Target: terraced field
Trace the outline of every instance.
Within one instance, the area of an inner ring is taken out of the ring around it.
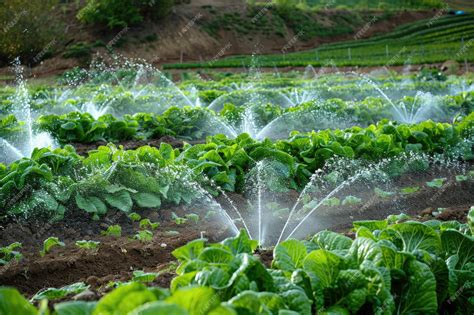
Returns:
[[[323,45],[316,49],[303,52],[272,55],[266,55],[258,56],[258,64],[263,67],[307,66],[309,64],[315,66],[393,66],[406,64],[441,63],[447,60],[455,60],[461,62],[466,60],[470,62],[474,61],[474,14],[469,14],[458,16],[443,16],[437,17],[435,13],[433,18],[402,26],[390,33],[364,40],[357,40],[333,44]],[[201,63],[168,64],[163,67],[167,69],[208,68],[217,68],[251,66],[256,61],[248,56],[237,56]]]

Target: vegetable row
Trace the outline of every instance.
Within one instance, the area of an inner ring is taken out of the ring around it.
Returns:
[[[443,222],[434,220],[424,222],[406,221],[405,216],[389,216],[386,220],[354,222],[355,239],[330,231],[321,231],[308,240],[289,239],[277,245],[273,251],[273,259],[270,266],[262,260],[256,251],[258,244],[243,231],[235,237],[228,238],[219,243],[210,244],[204,239],[197,239],[173,251],[173,255],[180,263],[176,270],[177,276],[171,281],[170,288],[148,287],[144,284],[157,277],[151,273],[135,271],[132,281],[119,284],[118,288],[107,294],[96,302],[75,301],[58,303],[53,307],[58,315],[77,313],[89,315],[123,314],[135,315],[142,314],[233,314],[237,315],[252,314],[342,314],[469,314],[474,310],[474,246],[472,209],[467,225],[454,221]],[[0,308],[5,314],[14,314],[21,308],[24,314],[39,314],[37,309],[12,288],[0,288],[0,297],[3,301]],[[55,293],[74,294],[85,289],[81,283],[59,289],[50,289],[34,297],[45,298],[39,305],[43,315],[48,306],[47,298]]]
[[[61,115],[47,115],[39,117],[36,122],[36,128],[47,132],[61,144],[76,143],[91,143],[99,141],[116,142],[130,140],[157,139],[166,136],[171,136],[185,140],[202,140],[207,136],[222,132],[218,125],[227,126],[238,131],[248,110],[252,112],[253,124],[258,128],[262,129],[271,122],[285,115],[281,128],[288,128],[288,120],[293,121],[292,129],[305,131],[310,127],[318,128],[318,126],[308,126],[300,119],[295,117],[310,115],[332,115],[345,124],[352,125],[366,126],[384,119],[390,119],[394,117],[394,108],[381,98],[369,97],[362,101],[356,102],[346,102],[340,99],[329,99],[325,101],[315,101],[307,102],[297,106],[286,108],[276,104],[267,103],[260,106],[239,106],[229,102],[224,104],[221,112],[217,113],[202,107],[171,107],[161,114],[145,113],[139,113],[132,115],[125,114],[121,119],[109,114],[101,116],[96,119],[89,113],[73,112]],[[461,95],[441,97],[431,100],[438,109],[433,111],[432,118],[438,121],[445,121],[457,115],[465,115],[471,113],[474,109],[474,92]],[[17,121],[13,115],[9,115],[0,120],[0,137],[7,139],[14,138],[22,129],[22,123]],[[401,101],[406,104],[411,104],[415,110],[421,106],[422,100],[406,96]]]
[[[415,125],[397,124],[386,120],[366,128],[354,127],[343,130],[326,130],[308,133],[294,132],[289,139],[274,141],[268,140],[258,141],[243,133],[233,140],[221,135],[209,137],[205,144],[186,145],[181,149],[174,149],[168,144],[162,144],[159,149],[146,146],[133,150],[124,150],[113,145],[104,146],[89,152],[87,157],[78,156],[71,146],[53,150],[45,148],[33,150],[31,158],[24,158],[7,165],[0,165],[0,214],[3,220],[15,216],[27,218],[44,216],[49,219],[61,219],[67,211],[82,210],[97,219],[111,208],[129,213],[134,209],[147,208],[159,208],[162,203],[188,203],[204,194],[200,187],[204,187],[212,193],[217,193],[217,186],[227,191],[243,191],[245,184],[245,175],[259,160],[270,159],[279,163],[282,175],[289,188],[300,190],[315,171],[323,167],[328,160],[337,157],[375,161],[395,156],[405,152],[423,152],[429,154],[448,153],[452,150],[466,160],[472,159],[472,136],[474,121],[474,113],[453,124],[426,121]]]

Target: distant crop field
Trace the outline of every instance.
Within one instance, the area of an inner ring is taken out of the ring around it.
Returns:
[[[325,66],[329,65],[342,66],[394,66],[408,63],[415,64],[443,62],[447,60],[468,61],[474,61],[474,15],[468,14],[460,16],[446,16],[424,20],[402,26],[389,33],[364,40],[355,40],[324,45],[312,50],[294,53],[283,53],[259,56],[259,65],[268,67],[301,66],[311,65],[316,66]],[[252,64],[252,56],[235,56],[210,62],[175,64],[165,65],[165,69],[182,68],[211,68],[248,66]]]

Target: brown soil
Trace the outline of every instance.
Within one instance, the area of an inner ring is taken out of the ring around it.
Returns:
[[[201,231],[206,231],[205,236],[212,242],[216,242],[230,235],[227,227],[214,221],[201,221],[197,224],[189,222],[179,225],[170,220],[172,210],[179,215],[184,215],[184,209],[180,207],[170,209],[162,209],[158,212],[152,210],[141,213],[142,218],[149,218],[153,222],[161,222],[159,227],[154,233],[153,241],[144,243],[130,238],[139,230],[138,223],[132,223],[124,213],[112,212],[99,221],[92,221],[82,213],[71,214],[61,222],[44,224],[40,222],[32,223],[17,222],[8,224],[0,233],[0,244],[4,246],[16,241],[23,244],[21,251],[24,256],[20,262],[14,262],[0,268],[0,281],[2,285],[13,286],[19,289],[23,294],[30,295],[45,287],[59,287],[81,281],[91,285],[93,290],[103,293],[107,284],[112,281],[130,281],[133,270],[144,270],[148,272],[160,272],[175,260],[171,253],[175,249],[194,239],[201,237]],[[42,241],[51,236],[55,236],[65,243],[66,247],[56,247],[43,257],[38,256],[42,246]],[[74,245],[75,241],[82,239],[100,241],[100,246],[98,250],[91,250],[79,249]],[[103,236],[99,232],[114,224],[119,224],[122,228],[122,237],[118,238]],[[157,278],[154,284],[164,287],[168,287],[174,273],[170,271],[166,271]],[[167,231],[178,231],[179,235],[168,236]]]
[[[203,219],[197,224],[189,222],[179,226],[171,220],[171,213],[175,212],[181,216],[189,212],[189,207],[179,206],[141,212],[142,217],[161,223],[151,242],[145,243],[129,239],[139,230],[138,223],[132,223],[124,213],[113,211],[99,221],[92,221],[82,212],[68,214],[62,222],[46,224],[39,222],[12,222],[0,229],[0,245],[4,246],[17,241],[23,244],[21,251],[25,257],[19,262],[14,262],[0,268],[0,284],[17,287],[24,294],[30,296],[45,287],[59,287],[81,281],[85,282],[91,286],[91,290],[81,294],[78,298],[89,300],[96,300],[111,288],[106,285],[115,281],[127,281],[131,279],[133,270],[143,270],[161,274],[151,285],[168,287],[174,275],[174,258],[170,253],[176,248],[194,239],[201,237],[201,231],[206,231],[205,236],[212,242],[217,242],[230,235],[231,231],[221,222],[213,220],[207,221]],[[332,208],[322,209],[318,219],[318,224],[323,224],[331,230],[345,233],[348,237],[355,237],[349,230],[354,220],[365,219],[383,219],[388,215],[403,212],[413,216],[415,220],[423,221],[431,219],[466,221],[467,212],[474,201],[472,193],[474,189],[474,181],[456,182],[453,178],[454,171],[443,174],[439,172],[422,176],[405,175],[398,180],[397,186],[402,187],[417,185],[424,188],[413,194],[398,197],[391,201],[373,198],[364,206],[364,210],[360,211],[361,206],[347,206],[342,214],[337,216],[337,209]],[[66,243],[66,247],[56,247],[44,257],[38,256],[43,240],[51,236],[56,236]],[[99,250],[83,250],[76,247],[73,242],[83,239],[101,241]],[[113,224],[119,224],[122,228],[122,237],[116,238],[101,236],[100,232]],[[446,183],[440,189],[425,187],[425,181],[433,179],[432,175],[448,177]],[[261,258],[266,266],[271,266],[272,249],[256,251],[255,255]],[[247,201],[241,194],[227,194],[237,207],[242,209]],[[278,197],[288,205],[294,203],[298,197],[297,192],[291,191]],[[179,235],[173,236],[167,235],[166,231],[179,231]],[[225,198],[220,197],[216,200],[226,207]],[[447,208],[439,214],[432,215],[439,208]],[[392,209],[395,202],[399,205],[396,212]],[[315,230],[305,233],[314,234]],[[205,214],[199,213],[202,219]],[[326,209],[328,216],[324,215]]]
[[[122,141],[114,144],[122,146],[126,150],[131,150],[144,146],[160,147],[161,143],[166,143],[170,144],[174,148],[179,148],[183,147],[184,143],[195,144],[205,143],[205,140],[187,141],[180,140],[170,136],[165,136],[158,139],[140,140],[132,140]],[[98,147],[107,145],[107,142],[99,141],[100,142],[88,143],[71,143],[72,146],[75,147],[77,154],[82,155],[86,155],[89,151],[97,149]]]

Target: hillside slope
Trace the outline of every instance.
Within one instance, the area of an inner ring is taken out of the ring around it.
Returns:
[[[322,45],[315,49],[299,52],[284,54],[272,54],[259,56],[259,65],[267,67],[304,66],[310,64],[314,66],[393,66],[406,64],[439,63],[449,60],[456,60],[460,62],[469,61],[474,61],[474,14],[467,14],[459,16],[447,15],[418,21],[402,25],[390,32],[364,39],[360,38]],[[180,64],[168,64],[164,68],[215,68],[248,66],[253,62],[250,56],[234,56],[211,62]]]
[[[328,10],[311,13],[292,9],[291,14],[280,14],[270,7],[248,7],[243,0],[194,0],[189,4],[176,5],[171,15],[157,23],[147,22],[141,25],[121,30],[110,30],[104,27],[81,25],[75,17],[79,8],[74,4],[69,4],[62,10],[65,35],[56,41],[53,48],[54,52],[51,58],[43,60],[31,70],[33,75],[48,75],[58,73],[76,66],[86,66],[98,56],[121,55],[131,58],[141,58],[156,65],[192,61],[196,62],[216,59],[231,55],[280,53],[284,50],[290,52],[305,50],[316,47],[322,44],[351,39],[366,25],[371,25],[359,38],[365,38],[392,30],[402,24],[433,16],[436,11],[407,11],[399,12]],[[1,69],[0,74],[7,73],[9,69]]]

